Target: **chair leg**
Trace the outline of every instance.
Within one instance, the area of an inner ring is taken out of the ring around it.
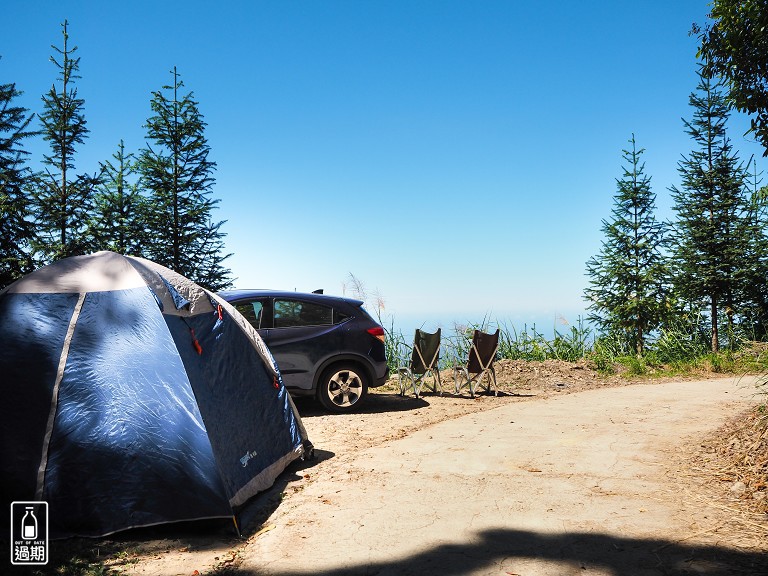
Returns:
[[[485,369],[478,375],[476,388],[480,388],[489,395],[493,393],[494,396],[498,396],[497,382],[494,367],[492,366]]]
[[[461,389],[469,382],[469,378],[468,373],[463,366],[454,366],[453,370],[454,372],[454,384],[455,394],[458,395],[461,393]],[[460,378],[467,381],[460,383]]]
[[[416,378],[415,381],[419,386],[415,390],[416,396],[419,397],[421,389],[424,388],[436,394],[438,393],[438,386],[440,395],[442,395],[443,391],[439,373],[436,369],[427,369],[425,373]],[[426,381],[428,377],[431,377],[431,382]]]
[[[423,376],[424,385],[428,387],[433,393],[438,394],[438,384],[439,386],[439,392],[442,396],[442,385],[440,381],[439,372],[434,368],[429,368]],[[431,383],[426,383],[427,376],[431,376]]]
[[[470,377],[469,380],[470,396],[473,400],[475,397],[475,393],[481,381],[482,373],[475,378]]]
[[[478,387],[487,394],[490,395],[491,391],[490,375],[487,369],[484,369],[478,377]],[[484,378],[485,380],[485,384],[483,384]]]
[[[493,395],[498,396],[497,382],[494,367],[491,367],[481,372],[474,377],[469,374],[466,367],[461,366],[459,367],[454,367],[454,382],[455,394],[459,395],[462,389],[467,385],[469,389],[470,397],[474,399],[478,389],[483,390],[490,394],[493,389]],[[483,378],[487,379],[487,383],[483,383]]]
[[[425,387],[429,390],[428,383],[426,382],[426,378],[429,372],[425,372],[416,378],[416,382],[418,383],[418,388],[416,392],[417,397],[419,397],[422,389]]]
[[[405,396],[405,392],[410,380],[411,384],[415,392],[415,387],[413,383],[413,376],[412,371],[408,368],[398,368],[398,384],[401,396]]]

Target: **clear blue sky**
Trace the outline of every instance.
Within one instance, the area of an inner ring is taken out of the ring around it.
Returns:
[[[433,327],[489,317],[516,325],[551,322],[560,314],[573,323],[584,310],[585,262],[601,248],[601,220],[609,217],[622,165],[621,154],[633,132],[644,155],[662,219],[671,217],[669,187],[678,183],[677,162],[692,149],[680,119],[692,116],[687,97],[696,86],[696,41],[687,34],[693,22],[704,23],[708,7],[706,0],[539,2],[489,1],[375,1],[95,2],[4,0],[0,12],[0,82],[15,82],[24,93],[21,103],[37,113],[57,73],[49,58],[52,44],[61,45],[60,22],[68,18],[71,42],[79,47],[81,77],[78,87],[91,133],[76,159],[78,172],[91,172],[114,153],[121,138],[130,152],[142,148],[151,92],[172,81],[169,72],[175,65],[208,123],[207,135],[217,169],[213,195],[221,200],[215,216],[222,221],[237,287],[268,287],[341,293],[350,273],[381,294],[397,325]],[[730,126],[733,143],[745,158],[762,151],[743,137],[748,120],[734,113]],[[37,144],[33,164],[44,150]]]

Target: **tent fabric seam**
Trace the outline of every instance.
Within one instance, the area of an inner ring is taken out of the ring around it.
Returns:
[[[59,388],[64,375],[70,347],[76,325],[87,293],[80,293],[79,297],[72,314],[64,341],[60,357],[55,381],[52,393],[51,406],[49,413],[43,444],[40,466],[38,470],[36,496],[37,501],[42,500],[47,466],[49,448],[55,422],[55,418],[57,409]]]

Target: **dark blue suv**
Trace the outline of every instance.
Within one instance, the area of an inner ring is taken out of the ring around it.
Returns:
[[[218,294],[233,305],[257,330],[274,356],[286,387],[293,396],[316,396],[327,409],[337,412],[353,411],[366,396],[369,387],[382,386],[388,377],[383,328],[363,309],[363,301],[314,293],[302,293],[265,290],[230,290]]]

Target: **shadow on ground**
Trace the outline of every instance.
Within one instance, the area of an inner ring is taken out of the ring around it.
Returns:
[[[424,408],[430,405],[429,399],[436,395],[431,392],[424,392],[417,399],[412,393],[401,396],[398,392],[386,393],[377,392],[368,394],[362,406],[356,410],[356,414],[376,414],[388,412],[400,412]],[[311,398],[298,398],[293,400],[302,418],[310,418],[320,416],[329,416],[342,418],[348,415],[343,413],[332,413],[323,408],[319,402]],[[499,391],[497,397],[512,397],[523,398],[536,397],[536,394]],[[446,391],[442,395],[443,397],[460,399],[469,402],[474,401],[467,392],[460,394]],[[484,395],[478,392],[477,396]]]
[[[334,457],[335,453],[326,450],[314,449],[314,457],[310,460],[295,460],[278,477],[272,487],[249,500],[237,513],[239,526],[242,536],[246,538],[262,527],[269,518],[277,509],[282,501],[286,489],[290,483],[298,481],[312,468],[318,464]]]
[[[592,570],[600,570],[616,576],[678,576],[694,574],[712,576],[768,575],[768,558],[764,553],[744,551],[717,546],[693,545],[658,539],[629,538],[599,533],[572,533],[556,534],[504,529],[481,531],[472,542],[437,546],[420,554],[381,563],[349,565],[340,558],[340,567],[327,570],[292,570],[288,572],[269,571],[272,576],[357,576],[365,574],[381,576],[438,574],[442,576],[464,575],[472,573],[531,574],[533,570],[531,560],[548,561],[548,573],[571,574],[588,573]],[[220,572],[220,576],[245,576],[253,573],[236,568]]]
[[[269,573],[273,576],[355,576],[366,575],[389,576],[439,574],[443,576],[461,576],[472,573],[484,573],[524,575],[533,573],[534,563],[547,562],[546,574],[588,574],[597,569],[615,576],[680,576],[693,574],[708,576],[751,576],[768,575],[768,557],[762,552],[744,551],[713,545],[690,545],[678,542],[656,539],[629,538],[597,533],[576,533],[553,534],[505,529],[482,531],[471,542],[438,546],[415,555],[380,563],[350,565],[340,556],[340,566],[329,570],[308,569]],[[243,543],[230,528],[221,523],[196,522],[181,530],[177,524],[174,531],[161,529],[145,531],[140,539],[140,532],[131,531],[111,541],[82,540],[73,549],[71,540],[51,543],[51,557],[56,558],[56,548],[69,542],[68,558],[79,558],[68,561],[64,566],[53,563],[43,567],[16,568],[11,574],[47,575],[60,574],[96,574],[88,564],[99,560],[93,555],[105,557],[125,549],[127,539],[147,550],[148,540],[154,540],[160,552],[170,541],[161,539],[165,534],[177,547],[180,543],[192,550],[203,550],[219,544],[236,546]],[[216,569],[217,576],[253,576],[257,573],[235,567]]]
[[[360,408],[355,411],[359,414],[375,414],[387,412],[392,412],[416,410],[430,405],[424,397],[416,398],[412,396],[401,396],[397,393],[374,393],[367,396]],[[348,415],[331,413],[324,409],[318,401],[310,398],[295,398],[294,402],[302,418],[309,418],[319,416],[330,416],[342,418]]]

